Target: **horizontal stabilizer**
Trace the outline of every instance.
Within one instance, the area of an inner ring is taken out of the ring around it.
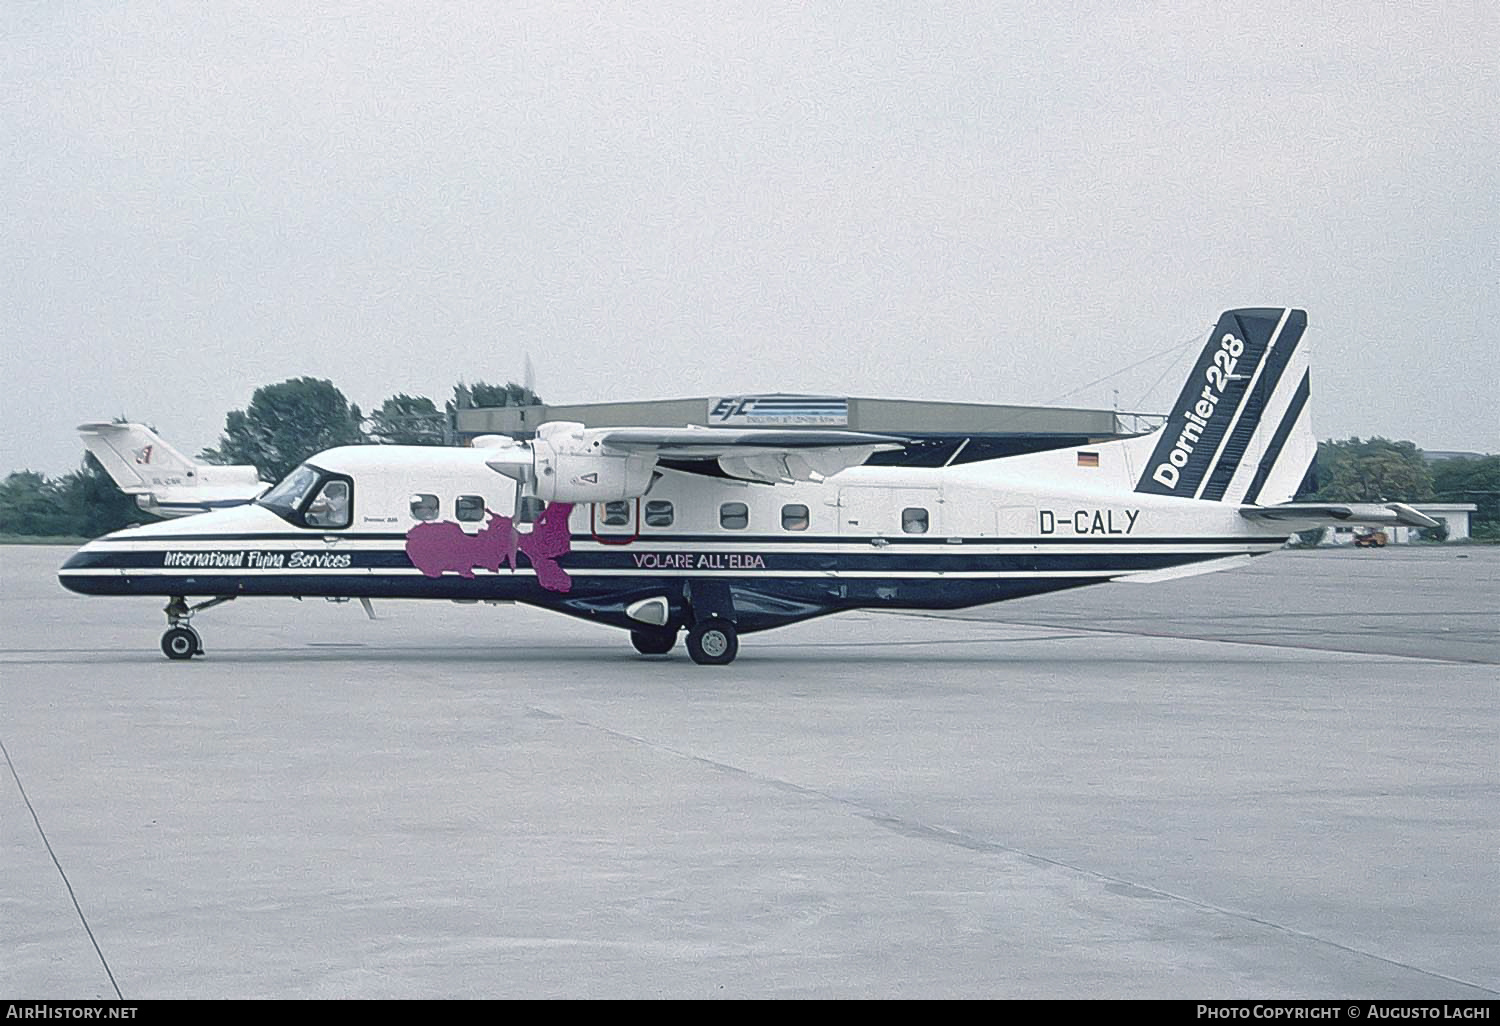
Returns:
[[[1407,504],[1395,502],[1387,504],[1288,503],[1271,506],[1254,506],[1242,507],[1239,512],[1244,517],[1255,520],[1297,522],[1312,525],[1333,523],[1401,525],[1428,528],[1439,526],[1437,521]]]

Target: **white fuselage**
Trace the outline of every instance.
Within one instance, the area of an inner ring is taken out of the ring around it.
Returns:
[[[1149,439],[1126,440],[937,469],[863,466],[817,481],[765,486],[665,468],[645,496],[621,502],[552,508],[567,515],[566,550],[551,557],[526,551],[531,525],[518,525],[522,555],[512,560],[486,536],[515,504],[515,483],[487,466],[485,450],[366,446],[329,450],[308,464],[350,482],[346,526],[309,526],[258,504],[117,532],[89,544],[60,572],[64,585],[84,593],[198,595],[256,594],[509,599],[535,603],[629,627],[622,610],[632,601],[660,594],[676,607],[688,602],[693,581],[730,585],[736,614],[751,630],[853,606],[956,607],[1163,570],[1184,564],[1262,553],[1280,546],[1288,527],[1250,524],[1229,505],[1139,494],[1129,489]],[[538,577],[537,568],[549,557],[557,575]],[[428,533],[437,547],[424,551],[416,540]]]

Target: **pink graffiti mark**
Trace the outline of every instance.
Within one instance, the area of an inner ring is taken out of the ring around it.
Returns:
[[[408,532],[405,547],[412,564],[429,577],[438,578],[445,572],[455,572],[464,578],[473,579],[476,567],[497,572],[503,563],[519,569],[518,552],[526,555],[537,576],[538,584],[548,591],[565,592],[571,590],[571,579],[556,561],[571,550],[568,522],[573,504],[549,502],[528,534],[516,530],[510,517],[499,515],[487,509],[488,519],[478,532],[469,535],[454,521],[419,523]]]

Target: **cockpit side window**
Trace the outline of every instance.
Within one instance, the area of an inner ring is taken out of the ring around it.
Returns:
[[[427,493],[415,493],[410,496],[410,511],[413,518],[420,521],[429,521],[437,519],[439,512],[439,502],[436,495]]]
[[[341,529],[349,526],[352,521],[353,499],[353,481],[345,475],[328,472],[308,462],[299,466],[256,502],[296,526],[323,529]]]
[[[308,526],[332,529],[347,527],[351,521],[352,507],[351,484],[346,478],[332,478],[326,481],[305,509],[303,515]]]
[[[283,480],[257,500],[260,505],[270,508],[284,516],[296,512],[316,484],[321,475],[320,471],[309,464],[302,464],[290,472]]]

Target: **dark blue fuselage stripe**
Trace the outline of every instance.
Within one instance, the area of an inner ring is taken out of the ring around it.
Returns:
[[[480,576],[473,579],[409,577],[396,580],[355,576],[316,578],[247,579],[232,577],[205,578],[185,594],[229,597],[284,596],[345,598],[514,601],[584,618],[593,623],[631,629],[640,627],[627,613],[631,601],[664,595],[672,605],[674,627],[685,625],[688,604],[683,578],[642,576],[576,579],[568,593],[543,591],[529,576]],[[815,616],[858,608],[922,609],[961,608],[1099,583],[1107,577],[1050,578],[1040,575],[1026,578],[857,580],[725,578],[734,593],[734,619],[742,634],[767,629]],[[119,577],[90,579],[70,585],[74,590],[98,595],[181,594],[180,582],[168,588],[160,579],[136,583]]]
[[[1275,465],[1309,398],[1310,392],[1310,372],[1305,372],[1290,404],[1258,466],[1257,471],[1245,496],[1244,503],[1253,506],[1258,500],[1261,489]]]
[[[610,546],[626,552],[668,543],[713,544],[732,546],[736,552],[747,546],[768,544],[808,546],[869,545],[878,538],[893,545],[967,545],[984,546],[1047,545],[1115,546],[1128,545],[1233,545],[1254,544],[1270,539],[1241,535],[1213,536],[1138,537],[1125,535],[1067,536],[1050,535],[997,537],[993,536],[851,536],[798,534],[754,535],[724,532],[715,534],[644,533],[627,545]],[[328,531],[287,531],[271,533],[161,534],[133,538],[128,530],[98,540],[125,542],[174,543],[226,542],[247,545],[264,542],[292,542],[305,547],[322,547]],[[351,533],[336,535],[343,541],[407,541],[406,533]],[[577,533],[570,536],[573,543],[589,543],[595,539],[591,534]]]
[[[618,600],[621,595],[681,594],[686,577],[649,574],[573,578],[568,592],[543,590],[532,575],[480,574],[470,579],[448,574],[442,577],[347,574],[314,575],[290,574],[245,575],[213,570],[192,578],[145,575],[137,577],[107,575],[65,578],[64,584],[77,593],[100,595],[168,595],[358,597],[397,599],[503,599],[556,608],[581,600]],[[1018,578],[883,577],[870,579],[774,578],[752,575],[716,577],[733,589],[773,596],[820,595],[830,608],[885,603],[882,593],[897,589],[924,607],[953,607],[995,600],[1015,591],[1043,592],[1106,580],[1117,573],[1101,569],[1095,576],[1051,577],[1044,573]]]

